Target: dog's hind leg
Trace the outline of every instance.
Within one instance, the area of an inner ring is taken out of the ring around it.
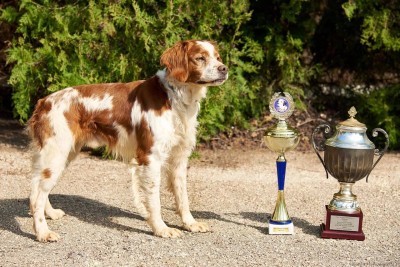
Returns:
[[[51,218],[49,219],[56,220],[62,218],[65,214],[65,212],[61,209],[54,209],[51,204],[48,197],[47,196],[47,200],[45,206],[45,213],[46,217]]]
[[[38,196],[39,190],[39,186],[41,178],[40,177],[33,177],[32,182],[32,188],[30,198],[30,214],[33,216],[36,205],[36,200]],[[51,204],[48,197],[47,198],[44,211],[44,212],[47,218],[49,218],[53,220],[56,220],[62,218],[65,214],[64,210],[58,209],[54,209]]]
[[[54,209],[51,204],[49,200],[49,197],[47,197],[47,199],[45,207],[45,213],[46,217],[51,218],[49,219],[56,220],[62,218],[65,214],[65,212],[63,210],[59,209]],[[79,154],[80,148],[78,149],[70,152],[66,164],[66,166]]]
[[[35,210],[36,202],[39,192],[39,187],[42,180],[44,176],[48,176],[50,173],[50,169],[46,169],[42,167],[41,160],[42,157],[39,152],[36,152],[33,158],[33,165],[31,190],[30,199],[30,214],[33,215]],[[46,216],[54,220],[62,217],[66,214],[60,209],[54,209],[51,204],[48,198],[47,198],[44,212]]]
[[[54,219],[58,219],[64,215],[63,211],[52,207],[48,198],[50,192],[56,184],[64,169],[67,163],[69,153],[64,153],[56,144],[53,140],[49,140],[43,148],[34,156],[33,169],[32,190],[30,198],[30,205],[34,220],[34,228],[38,241],[44,242],[51,241],[56,241],[60,238],[58,234],[49,230],[45,217],[45,214]]]
[[[39,152],[35,152],[32,159],[32,180],[31,184],[30,203],[30,214],[33,215],[35,211],[36,201],[38,194],[39,190],[39,186],[41,178],[41,169],[42,171],[40,159],[40,154]]]

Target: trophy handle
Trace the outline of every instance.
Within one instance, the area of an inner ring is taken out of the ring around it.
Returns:
[[[376,149],[374,151],[374,155],[379,157],[373,165],[366,178],[367,183],[368,182],[368,178],[370,174],[374,168],[380,160],[384,154],[387,150],[389,145],[389,137],[385,130],[384,130],[380,128],[376,128],[372,130],[372,135],[373,137],[377,137],[379,132],[383,134],[384,135],[386,139],[385,146],[382,150]]]
[[[315,128],[312,134],[312,142],[314,150],[316,153],[324,168],[326,172],[326,176],[328,179],[328,172],[325,164],[322,158],[319,153],[319,151],[324,151],[325,149],[325,142],[322,142],[318,144],[315,141],[315,135],[319,132],[320,128],[325,128],[324,132],[324,136],[326,139],[326,135],[331,132],[331,127],[327,124],[321,124]]]

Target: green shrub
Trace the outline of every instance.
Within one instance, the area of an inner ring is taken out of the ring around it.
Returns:
[[[202,111],[203,136],[221,129],[227,124],[244,121],[238,109],[231,107],[232,101],[239,96],[243,99],[251,99],[251,86],[243,76],[256,70],[259,55],[246,54],[246,62],[242,58],[245,49],[260,49],[257,44],[251,45],[245,43],[241,28],[250,18],[247,1],[227,1],[211,2],[198,0],[190,1],[183,0],[165,1],[129,1],[125,0],[115,1],[102,0],[98,1],[60,1],[43,0],[39,1],[22,0],[18,10],[12,7],[5,8],[1,13],[1,20],[17,24],[17,33],[8,52],[8,64],[14,64],[9,82],[14,88],[13,96],[15,115],[25,122],[30,115],[34,104],[39,98],[68,86],[89,83],[112,82],[119,81],[124,82],[151,77],[160,68],[159,59],[162,52],[178,40],[189,39],[209,39],[218,41],[224,60],[231,68],[230,81],[221,88],[212,89],[210,93],[211,100],[204,104],[208,107]]]
[[[396,150],[400,149],[400,108],[399,104],[400,96],[400,85],[395,85],[374,91],[370,94],[361,96],[359,104],[359,114],[363,114],[359,120],[367,125],[369,133],[374,128],[382,128],[388,133],[390,142],[389,143],[389,150]],[[379,138],[381,148],[383,146],[382,142],[383,138]],[[374,142],[373,138],[370,139]]]
[[[400,17],[400,7],[398,1],[392,0],[393,1],[377,0],[350,0],[342,5],[346,15],[350,20],[354,18],[362,18],[362,26],[361,43],[374,50],[379,50],[379,49],[395,51],[400,51],[400,34],[398,30]]]
[[[17,29],[7,54],[8,65],[13,66],[9,81],[13,88],[13,104],[15,116],[24,121],[28,119],[37,100],[46,95],[66,87],[85,83],[120,82],[149,78],[160,68],[159,59],[162,52],[178,40],[191,39],[210,39],[218,42],[223,59],[230,69],[230,78],[223,86],[210,89],[201,109],[199,135],[204,140],[233,125],[246,127],[249,119],[258,117],[267,111],[270,97],[274,91],[289,91],[293,96],[299,109],[306,109],[305,102],[313,103],[314,107],[327,107],[318,96],[326,94],[316,84],[322,83],[350,95],[353,87],[364,85],[388,84],[385,77],[398,77],[395,73],[400,73],[400,39],[399,32],[400,7],[396,0],[351,0],[343,2],[333,0],[319,1],[271,0],[226,0],[214,1],[192,0],[96,0],[66,0],[62,1],[48,0],[15,0],[9,5],[0,3],[0,23],[10,23]],[[328,95],[329,109],[343,110],[335,93]],[[384,125],[392,136],[398,132],[393,123]]]

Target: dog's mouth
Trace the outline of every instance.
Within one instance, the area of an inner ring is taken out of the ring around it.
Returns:
[[[218,84],[222,83],[227,79],[225,78],[221,78],[219,79],[218,79],[210,81],[204,81],[200,80],[195,83],[199,84]]]

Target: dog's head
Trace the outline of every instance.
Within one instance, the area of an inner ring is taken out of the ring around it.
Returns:
[[[167,75],[171,78],[179,82],[196,84],[206,86],[215,86],[220,85],[225,82],[228,77],[228,68],[222,62],[215,43],[208,41],[203,41],[192,40],[188,41],[177,42],[175,45],[167,50],[162,54],[160,62],[167,68]]]

